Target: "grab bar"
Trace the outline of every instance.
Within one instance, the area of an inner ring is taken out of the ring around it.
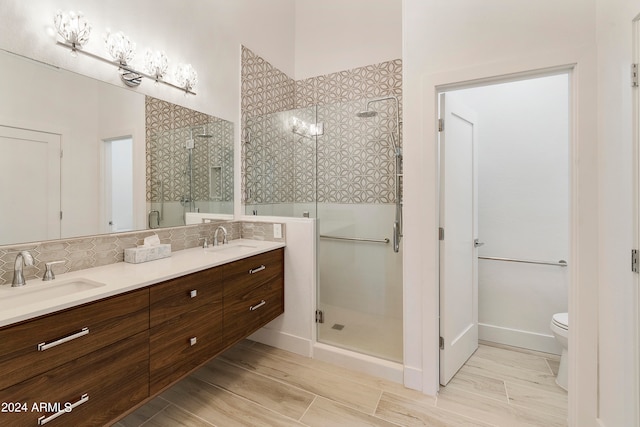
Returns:
[[[508,258],[496,257],[478,256],[478,259],[491,260],[514,262],[534,264],[548,265],[564,267],[568,267],[567,261],[563,260],[559,260],[558,262],[548,262],[542,261],[528,260]]]
[[[334,236],[324,235],[320,235],[320,238],[339,240],[352,241],[367,242],[380,243],[387,244],[391,241],[388,238],[380,239],[361,238],[349,237]]]

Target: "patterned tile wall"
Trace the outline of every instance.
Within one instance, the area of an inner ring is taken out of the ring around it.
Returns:
[[[266,191],[268,187],[268,177],[265,170],[266,161],[262,157],[269,157],[260,153],[256,148],[264,131],[265,122],[268,126],[267,133],[280,132],[280,128],[266,118],[248,126],[248,121],[252,118],[257,118],[270,115],[276,112],[290,110],[295,108],[295,81],[247,48],[243,46],[241,56],[241,121],[243,140],[241,151],[242,166],[241,183],[241,190],[244,200],[250,200],[254,199],[267,200]],[[287,177],[290,172],[273,169],[279,172],[279,178]],[[248,188],[247,182],[253,183]],[[279,135],[279,139],[285,136]]]
[[[161,243],[168,243],[172,245],[172,252],[195,247],[201,244],[200,237],[207,236],[211,238],[217,226],[223,224],[228,232],[228,240],[243,238],[271,241],[285,241],[286,231],[283,223],[283,239],[277,239],[273,238],[273,226],[269,223],[215,221],[208,223],[195,225],[117,234],[93,236],[78,238],[29,243],[20,245],[0,246],[0,285],[10,285],[13,276],[14,262],[19,251],[28,250],[34,258],[34,266],[24,266],[24,275],[27,280],[41,280],[45,270],[45,262],[61,260],[67,261],[63,264],[54,266],[54,273],[60,274],[124,261],[124,249],[134,247],[142,244],[145,237],[156,234],[160,237]]]
[[[315,156],[315,140],[301,129],[292,133],[292,124],[294,120],[309,123],[316,123],[316,107],[310,107],[248,118],[247,127],[250,131],[251,139],[245,143],[245,173],[248,183],[245,200],[250,203],[289,203],[315,200]]]
[[[178,201],[188,193],[189,184],[187,171],[188,159],[188,151],[185,146],[187,140],[193,137],[194,143],[192,158],[194,183],[194,201],[233,201],[233,123],[161,100],[147,96],[145,101],[146,111],[146,132],[147,202]]]
[[[356,113],[365,109],[367,100],[391,96],[398,97],[400,122],[402,122],[402,61],[399,59],[316,77],[295,81],[293,107],[287,95],[287,102],[282,102],[282,92],[275,90],[264,77],[266,72],[279,73],[270,64],[243,46],[242,66],[243,164],[242,182],[243,201],[250,204],[307,202],[354,203],[393,203],[395,199],[395,146],[401,146],[402,137],[396,137],[396,104],[393,99],[370,104],[378,114],[373,118],[358,118]],[[317,137],[317,158],[314,138],[292,131],[292,117],[308,123],[324,123],[324,134]]]

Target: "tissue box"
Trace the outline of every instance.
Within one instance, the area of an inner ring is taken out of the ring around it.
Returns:
[[[163,258],[170,257],[171,255],[171,244],[161,244],[156,246],[144,247],[128,248],[124,250],[124,261],[130,263],[141,263]]]

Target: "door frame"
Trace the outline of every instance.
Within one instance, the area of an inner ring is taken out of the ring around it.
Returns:
[[[574,63],[535,70],[517,72],[509,74],[492,76],[471,81],[460,81],[442,84],[435,86],[436,97],[439,101],[441,94],[456,90],[487,86],[495,84],[506,83],[562,74],[567,74],[568,78],[569,108],[569,199],[570,203],[569,210],[569,254],[568,258],[569,280],[569,324],[573,325],[569,332],[569,348],[568,352],[569,368],[569,396],[576,390],[575,381],[571,381],[576,378],[576,352],[573,351],[578,321],[576,317],[576,299],[577,287],[574,283],[578,268],[576,256],[577,248],[577,214],[578,210],[577,185],[578,180],[576,163],[577,155],[576,120],[576,68]],[[440,205],[442,186],[438,177],[438,221],[440,221]],[[438,157],[437,173],[440,178],[440,147],[437,143]],[[438,252],[438,277],[440,274],[440,256]],[[438,357],[438,373],[440,370],[440,361]],[[438,318],[444,315],[438,310]],[[438,282],[438,293],[440,293],[440,282]],[[570,397],[569,406],[574,400]],[[571,406],[568,411],[571,413]]]
[[[406,149],[408,157],[417,156],[406,165],[406,223],[410,228],[405,229],[405,293],[405,385],[435,396],[438,390],[438,301],[438,249],[437,229],[438,225],[437,132],[437,94],[439,90],[537,75],[550,72],[565,71],[569,73],[570,89],[570,258],[569,313],[573,326],[570,331],[571,347],[569,351],[569,381],[571,392],[569,399],[569,420],[572,425],[591,425],[597,417],[597,321],[598,265],[597,173],[597,149],[595,96],[597,56],[593,50],[583,47],[537,52],[461,69],[438,69],[422,75],[422,117],[415,118],[421,122],[423,142],[410,153],[410,145]],[[415,325],[415,319],[423,319],[419,325]]]
[[[494,78],[466,83],[439,86],[437,89],[438,103],[438,111],[439,117],[443,117],[441,97],[461,90],[485,87],[514,82],[524,82],[535,79],[560,75],[567,75],[567,102],[571,97],[571,68],[564,68],[561,67],[539,72],[525,73]],[[442,156],[441,137],[443,132],[438,131],[438,175],[441,179],[443,167],[442,162],[446,155]],[[439,224],[442,224],[442,202],[445,189],[441,181],[438,182],[438,197],[439,203],[438,218]],[[478,306],[479,300],[477,250],[474,268],[474,272],[476,283],[476,315],[479,314]],[[439,292],[442,292],[444,283],[442,273],[443,264],[439,262]],[[474,188],[474,204],[478,204],[477,195],[477,189],[478,187],[477,176],[475,176]],[[474,237],[478,238],[478,219],[476,216],[474,228]],[[567,166],[570,176],[571,172],[571,159],[569,157]],[[569,132],[567,143],[570,150],[571,138],[571,132]],[[567,126],[571,130],[571,117],[568,116]],[[443,352],[442,347],[440,351],[439,366],[442,361]],[[474,149],[477,163],[478,150],[477,147]],[[440,321],[440,329],[441,337],[443,337],[442,330],[442,321]],[[442,250],[441,246],[438,255],[441,261]],[[440,295],[440,311],[442,308],[442,295]],[[439,319],[443,318],[441,310],[439,313]],[[571,190],[569,193],[568,203],[571,199]],[[571,221],[571,213],[569,212],[569,221]],[[571,228],[571,222],[569,222],[569,231]],[[569,275],[569,281],[571,284],[571,275]],[[444,385],[441,380],[440,386]],[[571,110],[568,114],[571,116]],[[549,329],[549,335],[552,333]],[[445,123],[444,129],[447,128]],[[442,371],[440,375],[442,378]]]
[[[633,164],[634,183],[633,218],[634,225],[633,242],[633,247],[640,250],[640,88],[634,87],[632,95],[632,136],[634,153]],[[636,291],[635,312],[636,319],[635,330],[635,342],[633,346],[635,350],[634,358],[635,372],[631,377],[634,378],[633,391],[634,395],[632,401],[636,401],[636,406],[634,409],[634,415],[636,420],[640,420],[640,281],[638,274],[634,274],[634,283]],[[640,13],[632,20],[632,61],[636,64],[640,63]]]

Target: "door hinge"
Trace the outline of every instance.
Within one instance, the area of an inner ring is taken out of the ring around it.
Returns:
[[[444,339],[441,335],[439,338],[439,348],[442,350],[444,350]]]
[[[444,131],[444,119],[440,118],[439,120],[438,118],[438,131],[440,132]]]
[[[60,211],[60,220],[64,219],[63,218],[63,213],[64,212]]]
[[[631,252],[631,268],[632,272],[638,273],[639,271],[639,253],[637,249],[632,249]]]
[[[444,229],[445,228],[441,227],[439,229],[439,240],[442,241],[444,240]]]
[[[61,148],[60,153],[60,158],[63,158],[63,151]]]
[[[640,83],[639,84],[638,68],[638,64],[632,64],[631,67],[631,86],[634,87],[638,87]]]
[[[323,311],[319,310],[316,310],[315,318],[315,322],[318,323],[324,323],[324,315]]]

